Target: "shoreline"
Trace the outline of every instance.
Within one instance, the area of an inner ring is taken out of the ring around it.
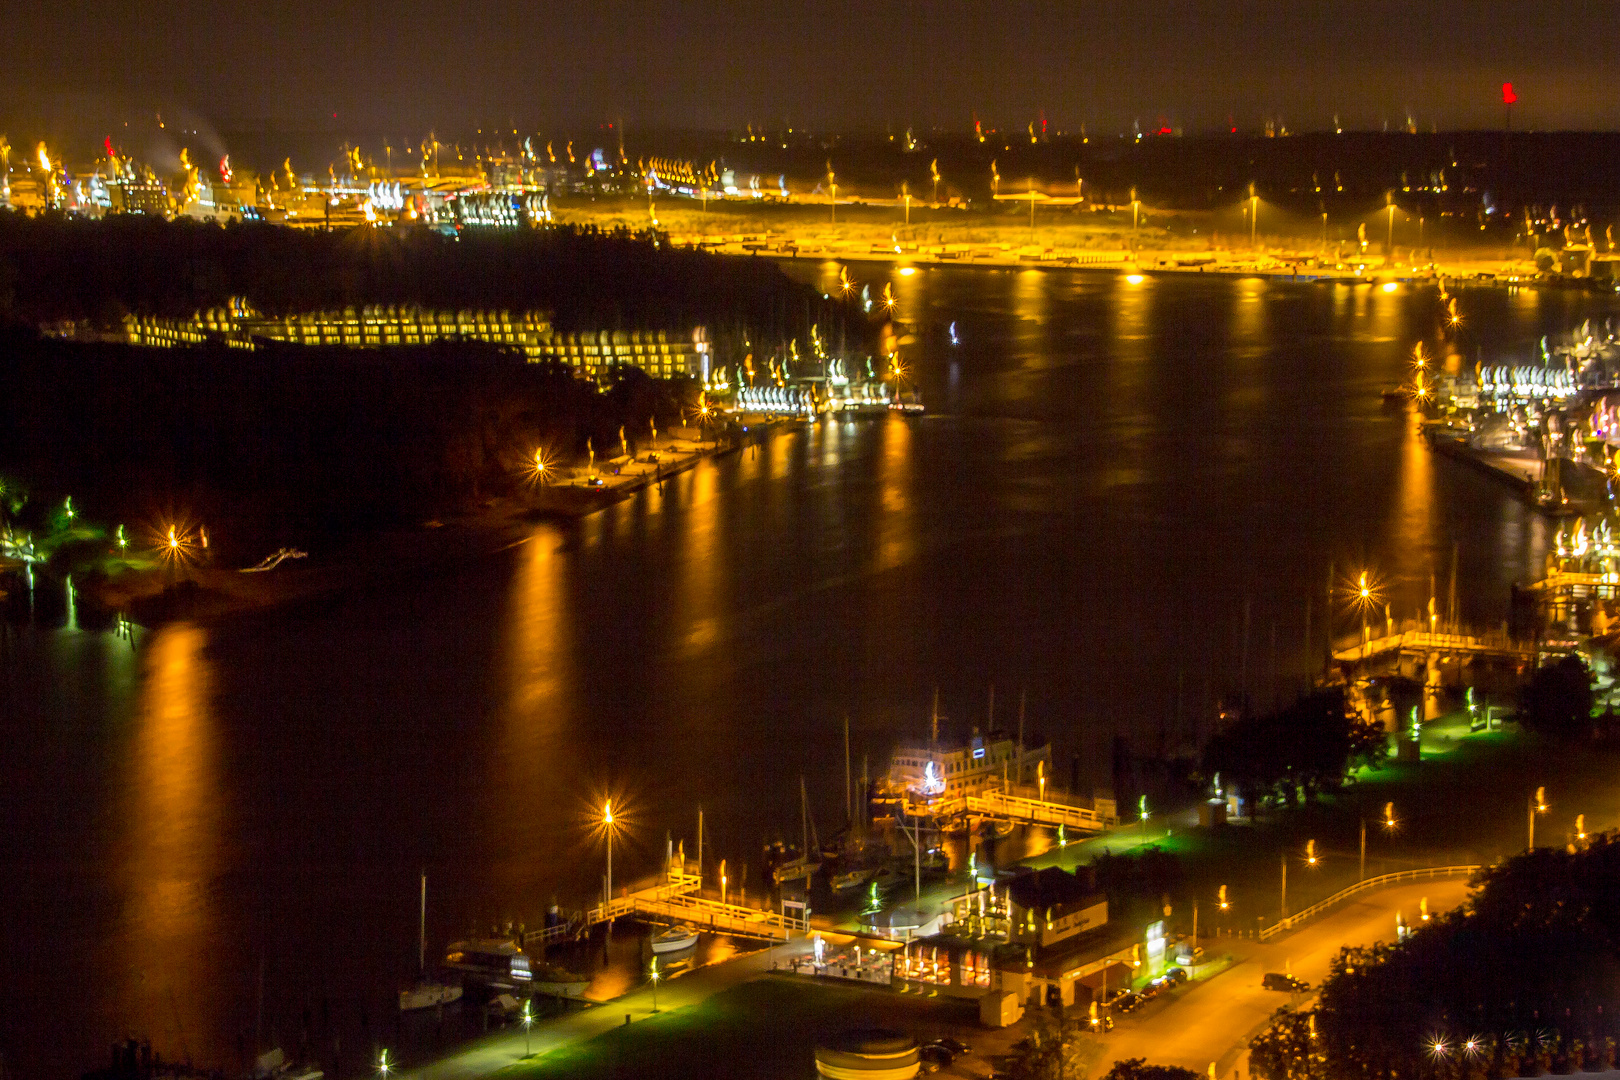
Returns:
[[[648,488],[694,468],[704,460],[718,459],[788,428],[786,421],[749,425],[743,438],[694,440],[673,436],[657,462],[637,461],[630,457],[610,460],[599,471],[602,487],[592,489],[583,484],[584,469],[571,469],[570,481],[547,485],[529,499],[502,497],[487,500],[481,510],[426,522],[412,528],[390,528],[341,538],[317,566],[298,560],[261,573],[213,567],[186,567],[168,581],[171,570],[129,571],[84,588],[84,598],[111,612],[122,612],[133,622],[149,630],[178,619],[214,620],[329,600],[350,592],[416,576],[438,573],[453,564],[487,557],[524,543],[540,523],[573,523],[628,500]]]

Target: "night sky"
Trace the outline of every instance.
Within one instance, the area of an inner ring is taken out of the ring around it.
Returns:
[[[1423,130],[1501,125],[1500,83],[1512,79],[1520,95],[1515,128],[1617,128],[1620,109],[1609,52],[1620,39],[1620,5],[1606,0],[1541,0],[1537,2],[1160,0],[968,3],[961,0],[754,0],[750,3],[581,0],[569,3],[400,0],[396,2],[169,0],[163,3],[24,0],[6,11],[0,123],[94,124],[163,107],[229,124],[247,122],[376,130],[483,125],[537,129],[622,118],[640,127],[715,128],[782,122],[815,128],[967,127],[974,112],[988,124],[1020,129],[1042,109],[1053,129],[1108,132],[1166,121],[1191,131],[1224,128],[1228,118],[1250,130],[1275,116],[1294,129],[1326,129],[1337,112],[1349,128],[1399,127],[1410,110]]]

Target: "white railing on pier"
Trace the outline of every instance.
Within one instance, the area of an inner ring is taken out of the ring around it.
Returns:
[[[1347,648],[1334,650],[1334,660],[1343,663],[1353,663],[1393,651],[1460,653],[1520,657],[1534,657],[1534,648],[1522,645],[1501,634],[1478,636],[1429,632],[1425,630],[1406,630],[1369,640]]]
[[[714,932],[772,940],[788,940],[793,933],[808,933],[808,919],[707,899],[697,895],[702,880],[696,875],[673,871],[663,883],[613,898],[605,904],[598,904],[581,914],[583,928],[623,917],[649,917],[682,923]]]
[[[1362,880],[1299,912],[1285,917],[1259,932],[1259,939],[1264,941],[1303,924],[1357,894],[1394,885],[1437,878],[1470,877],[1482,868],[1476,864],[1397,871]]]

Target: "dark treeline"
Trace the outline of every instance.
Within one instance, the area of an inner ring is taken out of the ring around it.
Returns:
[[[268,315],[378,304],[414,304],[437,309],[549,309],[559,330],[685,330],[702,323],[718,337],[737,330],[764,341],[804,335],[813,320],[829,326],[847,309],[852,336],[865,321],[844,305],[789,279],[771,260],[729,258],[672,246],[658,234],[569,227],[466,231],[456,237],[421,228],[385,229],[366,227],[330,232],[252,223],[217,225],[128,214],[93,220],[0,211],[0,316],[31,324],[71,319],[110,322],[126,312],[183,317],[241,296]]]
[[[537,446],[562,457],[583,451],[589,438],[601,459],[618,454],[621,425],[632,449],[645,444],[654,417],[662,428],[678,423],[696,389],[688,380],[654,381],[637,369],[625,369],[605,391],[553,364],[532,364],[503,349],[471,342],[377,350],[274,346],[252,352],[223,348],[151,349],[54,341],[13,333],[0,342],[0,470],[25,481],[38,495],[71,496],[88,518],[137,526],[179,517],[212,524],[223,539],[226,521],[255,542],[295,542],[317,532],[411,521],[467,508],[484,498],[521,489]]]

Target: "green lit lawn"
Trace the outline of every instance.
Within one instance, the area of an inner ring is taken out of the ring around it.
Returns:
[[[815,1077],[813,1049],[818,1034],[856,1027],[882,1026],[907,1031],[925,1041],[977,1021],[976,1002],[923,998],[880,990],[810,982],[785,976],[770,976],[729,989],[695,1006],[664,1013],[587,1041],[565,1046],[535,1061],[508,1067],[500,1076],[592,1080],[620,1077],[717,1077],[780,1080]]]

